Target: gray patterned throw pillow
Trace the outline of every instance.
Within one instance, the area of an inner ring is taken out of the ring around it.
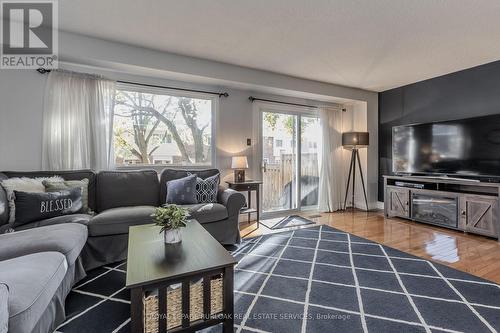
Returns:
[[[198,203],[217,203],[218,186],[220,182],[220,174],[215,175],[204,179],[197,177],[196,180],[196,196]],[[190,174],[192,173],[187,173]],[[194,175],[196,174],[191,174]]]

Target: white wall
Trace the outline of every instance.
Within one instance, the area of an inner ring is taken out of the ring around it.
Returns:
[[[60,59],[66,69],[97,73],[116,79],[145,83],[211,90],[223,90],[229,93],[229,98],[221,98],[216,133],[217,157],[216,166],[220,168],[225,176],[230,177],[230,157],[237,154],[245,154],[249,156],[249,164],[253,165],[252,148],[246,146],[246,139],[251,138],[255,143],[252,115],[252,105],[248,99],[250,95],[304,104],[347,103],[363,108],[366,120],[362,120],[370,132],[372,145],[367,153],[368,184],[370,195],[369,201],[375,205],[377,185],[377,152],[376,148],[377,128],[378,98],[376,93],[372,92],[286,76],[273,73],[161,52],[65,33],[60,33]],[[46,77],[34,71],[20,70],[0,70],[0,170],[35,170],[41,168],[41,136],[43,97],[44,84]],[[363,101],[357,104],[352,100]]]
[[[39,169],[41,166],[41,151],[43,95],[44,82],[46,78],[34,71],[20,70],[0,70],[0,170],[28,170]]]

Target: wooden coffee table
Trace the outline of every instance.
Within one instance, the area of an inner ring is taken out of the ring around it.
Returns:
[[[221,323],[223,323],[223,332],[233,332],[234,321],[233,276],[233,266],[238,262],[195,220],[189,220],[186,228],[182,228],[182,243],[175,245],[168,245],[163,242],[163,235],[159,233],[159,227],[151,225],[130,226],[129,233],[126,285],[131,291],[131,322],[132,332],[144,332],[144,299],[145,293],[158,290],[158,332],[167,332],[167,287],[173,284],[182,283],[182,325],[169,331],[174,332],[194,331]],[[197,279],[203,279],[203,318],[196,321],[190,321],[190,282]],[[223,302],[222,311],[217,315],[211,315],[211,277],[222,275],[223,285]]]

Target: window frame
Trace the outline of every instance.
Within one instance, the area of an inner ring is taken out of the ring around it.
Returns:
[[[123,90],[144,93],[173,96],[176,97],[184,97],[211,100],[211,135],[210,142],[211,150],[210,159],[210,164],[202,165],[196,165],[156,164],[120,165],[115,165],[115,169],[120,170],[128,170],[151,169],[160,171],[166,168],[186,170],[200,170],[213,168],[217,168],[217,162],[216,158],[217,154],[216,139],[217,120],[219,105],[219,97],[215,95],[211,94],[187,91],[180,91],[173,89],[156,87],[152,87],[145,85],[125,83],[117,82],[115,91]],[[115,140],[114,131],[114,108],[113,106],[112,125],[112,131],[113,149]]]

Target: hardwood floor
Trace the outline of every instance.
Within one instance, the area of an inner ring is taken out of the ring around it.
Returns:
[[[299,214],[318,223],[327,225],[345,231],[423,258],[431,260],[500,284],[500,242],[484,237],[410,221],[397,218],[385,218],[382,211],[373,212],[353,211],[329,213],[306,212]],[[252,231],[256,226],[253,221],[250,225],[243,221],[240,226],[241,234],[250,237],[284,230],[270,230],[261,224],[258,230]],[[319,217],[309,217],[314,215],[322,215]]]

